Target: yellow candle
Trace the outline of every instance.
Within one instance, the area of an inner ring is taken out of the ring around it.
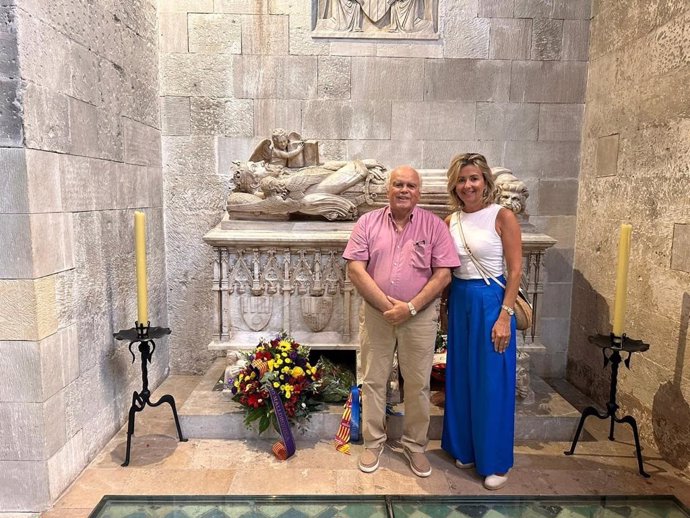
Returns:
[[[615,300],[614,300],[613,323],[612,333],[620,338],[623,334],[624,315],[626,306],[627,290],[628,271],[630,252],[632,226],[629,224],[622,224],[621,227],[618,253],[618,257]]]
[[[139,324],[147,325],[148,320],[147,311],[147,284],[146,261],[146,244],[145,213],[136,210],[134,223],[135,235],[136,278],[137,282],[137,298],[138,320]]]

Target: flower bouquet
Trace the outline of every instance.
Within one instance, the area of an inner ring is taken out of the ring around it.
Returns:
[[[258,420],[259,433],[264,432],[271,424],[279,432],[278,420],[269,396],[269,386],[278,395],[284,407],[287,417],[291,423],[300,426],[308,420],[312,411],[320,405],[311,399],[314,389],[313,385],[320,377],[317,367],[311,365],[308,360],[309,349],[299,344],[285,332],[281,332],[276,337],[269,341],[262,338],[254,351],[246,354],[247,364],[229,383],[233,395],[232,399],[240,404],[245,411],[244,424],[249,427]],[[257,368],[258,363],[262,365],[264,372]]]
[[[314,386],[314,392],[316,397],[321,401],[328,403],[336,403],[345,402],[347,399],[352,387],[356,384],[356,378],[353,372],[344,366],[331,361],[325,356],[321,356],[317,363],[317,367],[319,372],[319,381]]]

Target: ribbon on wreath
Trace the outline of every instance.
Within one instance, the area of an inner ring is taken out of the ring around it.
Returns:
[[[295,442],[285,410],[281,398],[270,384],[267,389],[277,419],[279,431],[282,440],[275,443],[272,448],[274,455],[280,460],[286,460],[294,454],[296,450]],[[269,370],[267,362],[262,360],[253,360],[252,365],[257,371],[260,379]]]
[[[351,389],[344,407],[344,410],[338,432],[335,437],[335,444],[336,450],[349,455],[350,453],[350,445],[351,441],[359,441],[360,417],[360,389],[356,386]]]

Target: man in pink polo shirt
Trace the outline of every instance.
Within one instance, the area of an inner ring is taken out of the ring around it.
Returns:
[[[397,346],[400,371],[405,384],[405,411],[403,433],[401,441],[412,471],[419,477],[431,475],[431,466],[424,453],[428,441],[430,380],[438,315],[434,302],[451,279],[451,269],[459,266],[458,255],[446,225],[441,219],[429,211],[416,207],[420,198],[421,179],[417,171],[409,166],[399,166],[390,173],[388,184],[389,206],[365,214],[357,221],[343,255],[348,262],[348,275],[364,300],[360,314],[360,345],[363,376],[362,399],[362,431],[365,448],[358,461],[359,469],[368,473],[376,471],[387,438],[385,422],[386,388]]]

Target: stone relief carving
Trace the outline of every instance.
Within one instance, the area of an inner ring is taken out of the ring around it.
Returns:
[[[343,297],[346,290],[344,262],[340,250],[326,249],[309,250],[303,249],[255,249],[239,248],[222,252],[217,264],[218,276],[226,282],[219,282],[221,291],[239,300],[243,326],[254,332],[265,330],[273,318],[274,311],[285,307],[278,302],[281,295],[289,298],[293,295],[299,295],[299,306],[302,322],[314,333],[322,331],[329,325],[335,306],[335,297]],[[343,329],[344,336],[350,333],[349,329]],[[227,323],[223,328],[229,332]]]
[[[347,37],[363,37],[407,39],[417,37],[437,37],[438,0],[312,0],[316,17],[314,25],[314,36]]]
[[[271,318],[273,310],[272,303],[272,297],[268,295],[251,295],[245,294],[240,296],[241,313],[244,321],[248,328],[254,331],[260,331],[266,328]]]
[[[491,169],[496,185],[498,188],[497,203],[513,211],[518,217],[527,220],[528,216],[526,209],[527,199],[529,196],[529,192],[524,182],[520,180],[513,174],[511,170],[503,167],[495,167]]]
[[[518,350],[517,356],[516,379],[516,395],[519,401],[524,404],[530,404],[534,402],[535,398],[534,391],[531,387],[530,366],[530,355],[526,351]]]
[[[322,217],[328,220],[354,220],[358,213],[358,206],[371,203],[376,195],[370,188],[371,184],[383,185],[386,177],[386,168],[375,160],[329,161],[323,164],[318,164],[318,141],[303,141],[298,133],[278,129],[273,132],[272,138],[263,140],[253,153],[249,161],[233,163],[232,179],[227,204],[228,213],[232,219],[288,219],[291,214]]]
[[[330,320],[333,310],[333,298],[328,296],[305,296],[300,298],[300,304],[303,320],[312,332],[320,332],[326,327]]]

